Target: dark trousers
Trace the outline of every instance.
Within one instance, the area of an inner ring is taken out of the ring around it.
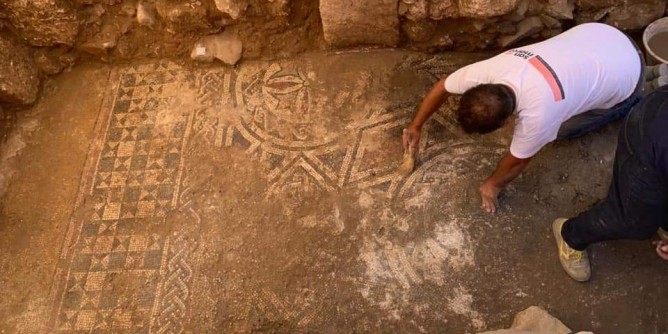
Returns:
[[[567,221],[563,226],[562,235],[567,244],[576,250],[583,250],[590,244],[603,241],[619,239],[648,239],[661,227],[668,222],[668,189],[663,178],[647,163],[646,155],[642,148],[644,129],[647,128],[646,119],[653,119],[656,115],[645,117],[650,113],[662,112],[652,105],[648,106],[645,100],[633,108],[624,121],[618,140],[613,170],[613,176],[607,197],[592,208]],[[668,90],[666,85],[662,90]]]

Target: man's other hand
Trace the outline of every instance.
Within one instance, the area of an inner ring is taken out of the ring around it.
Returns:
[[[502,188],[497,186],[489,180],[486,180],[480,188],[480,191],[482,202],[481,208],[490,213],[495,213],[499,207],[498,198],[500,191],[501,193]]]
[[[659,257],[660,257],[664,260],[668,260],[668,242],[661,240],[663,241],[656,241],[652,243],[657,246],[656,247],[656,251]]]

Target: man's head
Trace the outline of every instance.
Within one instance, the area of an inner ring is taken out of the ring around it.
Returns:
[[[481,84],[470,89],[464,93],[460,101],[459,107],[456,111],[457,120],[467,133],[478,133],[483,134],[491,132],[503,126],[514,110],[515,98],[511,89],[503,85],[499,84]]]

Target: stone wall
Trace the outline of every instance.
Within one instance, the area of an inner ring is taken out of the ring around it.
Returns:
[[[626,30],[638,30],[666,13],[666,0],[362,0],[203,0],[1,0],[0,8],[0,106],[9,107],[31,105],[38,97],[40,79],[60,72],[79,61],[93,59],[109,62],[120,62],[146,58],[174,58],[210,62],[219,60],[229,64],[235,64],[242,56],[247,59],[284,57],[306,51],[357,47],[367,45],[410,48],[430,52],[450,50],[469,51],[510,47],[518,43],[552,37],[573,24],[596,21],[608,23]]]

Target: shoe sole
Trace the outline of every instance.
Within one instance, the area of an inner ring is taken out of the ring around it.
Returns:
[[[575,277],[567,270],[563,260],[560,253],[560,241],[564,239],[561,235],[561,228],[567,219],[559,218],[554,221],[552,225],[552,229],[555,240],[557,247],[557,255],[563,270],[566,272],[569,277],[578,282],[586,282],[591,278],[589,277],[585,278],[581,278]]]

